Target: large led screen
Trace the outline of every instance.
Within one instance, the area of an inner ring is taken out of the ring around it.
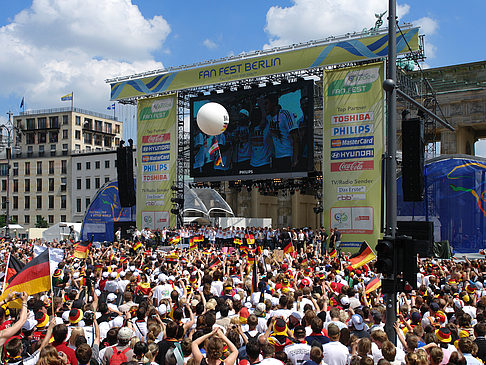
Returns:
[[[191,98],[190,109],[191,116],[190,125],[191,175],[197,181],[208,181],[246,179],[304,177],[313,169],[313,81],[302,80],[297,82],[212,94]],[[207,102],[215,102],[224,106],[228,111],[230,120],[225,132],[217,136],[206,135],[198,128],[196,117],[200,108]]]

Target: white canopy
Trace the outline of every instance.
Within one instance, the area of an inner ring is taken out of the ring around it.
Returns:
[[[45,230],[42,234],[42,238],[43,240],[51,242],[55,240],[59,241],[63,239],[67,239],[69,235],[70,231],[70,226],[73,226],[74,232],[75,230],[76,237],[80,237],[81,225],[83,224],[79,223],[61,222],[52,226]]]
[[[10,230],[13,229],[24,229],[24,227],[18,224],[9,224],[8,227]],[[4,226],[3,228],[2,226],[2,229],[6,229],[7,227],[8,226]]]

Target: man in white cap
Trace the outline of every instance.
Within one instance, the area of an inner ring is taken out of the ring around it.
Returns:
[[[167,283],[169,278],[165,274],[161,273],[158,277],[159,284],[154,288],[152,292],[153,294],[154,305],[157,306],[159,305],[162,299],[166,299],[170,298],[170,294],[173,289],[171,285]]]
[[[112,310],[113,311],[118,311],[118,308],[115,302],[117,298],[116,294],[112,293],[109,293],[107,297],[107,302],[108,308]]]
[[[117,360],[116,363],[128,362],[132,360],[134,354],[132,349],[130,348],[129,343],[133,335],[133,331],[127,327],[123,327],[118,331],[117,338],[118,342],[116,346],[111,347],[107,348],[101,360],[101,365],[109,365],[112,360],[114,361]]]

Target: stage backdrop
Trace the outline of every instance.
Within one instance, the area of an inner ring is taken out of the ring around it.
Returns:
[[[175,216],[169,213],[172,206],[171,200],[172,195],[171,186],[176,182],[177,140],[177,101],[176,94],[162,97],[138,100],[137,121],[137,177],[138,181],[137,196],[137,225],[139,229],[146,227],[156,229],[175,225]]]
[[[329,228],[337,228],[342,234],[342,247],[355,247],[360,245],[363,240],[367,240],[373,247],[380,235],[381,199],[381,159],[383,151],[384,107],[384,93],[382,87],[384,66],[382,62],[362,66],[324,71],[323,162],[323,181],[324,227]]]

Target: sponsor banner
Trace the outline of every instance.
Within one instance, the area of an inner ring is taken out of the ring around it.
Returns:
[[[363,146],[374,145],[374,139],[373,135],[368,137],[361,137],[347,138],[335,139],[331,139],[331,148],[350,147]]]
[[[171,187],[176,179],[177,143],[177,106],[175,94],[163,97],[138,100],[137,113],[137,176],[139,180],[137,187],[137,226],[140,230],[145,227],[152,229],[160,229],[175,225],[175,217],[169,213],[172,206],[170,199],[172,195]]]
[[[368,241],[373,248],[380,236],[381,196],[381,159],[384,149],[383,133],[384,127],[384,93],[382,88],[384,66],[381,62],[362,66],[324,71],[324,117],[323,183],[324,225],[330,228],[337,228],[342,234],[343,247],[353,247],[355,242]]]
[[[111,83],[111,100],[117,100],[173,91],[202,86],[263,76],[348,62],[378,59],[386,57],[388,50],[388,34],[381,34],[366,37],[342,40],[295,49],[291,47],[287,50],[259,54],[243,59],[237,59],[227,62],[223,61],[205,66],[188,68],[151,76],[137,78]],[[360,69],[352,74],[348,74],[345,78],[334,81],[327,89],[329,96],[340,95],[353,95],[359,93],[367,93],[380,75],[376,73],[362,73]],[[409,44],[413,53],[419,49],[418,34],[418,28],[409,28],[397,37],[397,53],[409,53]],[[140,118],[156,118],[163,119],[167,109],[158,109],[152,108],[139,114]]]
[[[374,157],[374,149],[372,148],[368,148],[366,149],[362,149],[344,150],[332,151],[331,154],[331,160],[347,159],[366,158],[370,158]]]

